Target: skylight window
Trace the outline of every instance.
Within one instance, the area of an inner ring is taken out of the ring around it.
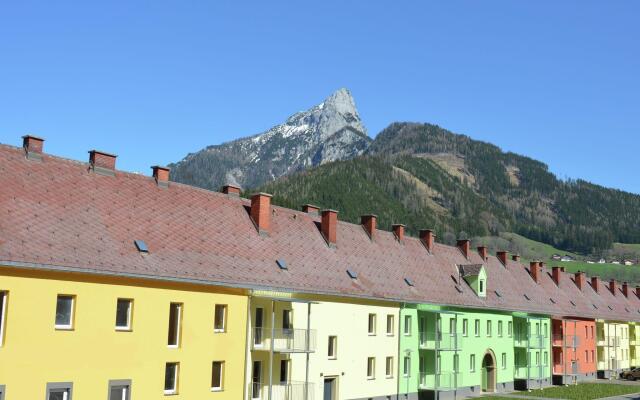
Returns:
[[[556,302],[553,298],[549,298],[549,300],[550,300],[552,304],[556,304]]]
[[[630,312],[630,311],[626,306],[625,309],[626,312]]]
[[[592,302],[592,307],[593,305],[594,309],[598,309],[598,307],[594,304]]]
[[[404,280],[407,285],[413,287],[414,285],[413,281],[410,278],[406,277],[405,276]]]
[[[614,310],[613,309],[609,304],[608,307],[610,310]]]
[[[495,292],[496,296],[500,298],[502,297],[501,293],[497,290],[495,290]]]
[[[147,253],[149,252],[148,248],[146,244],[143,240],[135,240],[134,243],[138,251],[143,253]]]
[[[575,307],[576,305],[573,300],[570,300],[571,305]]]
[[[532,299],[526,294],[522,295],[529,301]]]
[[[350,269],[346,269],[348,270],[346,271],[348,275],[351,279],[356,279],[358,278],[358,274],[354,271]]]
[[[281,270],[287,270],[288,268],[286,261],[283,259],[277,259],[276,262],[278,266]]]

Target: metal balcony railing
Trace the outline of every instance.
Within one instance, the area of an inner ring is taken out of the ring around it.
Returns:
[[[514,377],[517,379],[535,379],[547,377],[549,374],[549,366],[544,366],[541,365],[537,366],[514,366]]]
[[[578,347],[579,343],[579,337],[576,335],[570,335],[554,334],[552,338],[553,338],[552,342],[553,346],[558,347],[574,348]]]
[[[601,360],[597,362],[597,370],[605,370],[614,371],[618,369],[618,361],[614,359],[610,359],[608,360]]]
[[[526,335],[514,335],[514,347],[521,347],[538,349],[545,348],[548,340],[548,338],[542,335],[532,335],[527,337]]]
[[[277,329],[273,330],[273,338],[271,337],[272,330],[268,328],[254,328],[252,341],[254,350],[270,350],[273,345],[273,352],[296,353],[314,352],[316,348],[316,331],[303,329]]]
[[[284,383],[283,382],[273,383],[271,387],[271,400],[314,400],[314,390],[313,383],[297,382],[293,381]],[[269,400],[269,385],[262,382],[254,382],[249,385],[249,399],[256,399]]]
[[[453,333],[420,332],[420,340],[419,344],[421,349],[438,350],[460,350],[462,345],[463,337],[461,334]]]
[[[459,372],[452,372],[430,373],[421,372],[419,376],[419,385],[421,389],[436,390],[452,390],[462,386],[464,386],[463,375]]]

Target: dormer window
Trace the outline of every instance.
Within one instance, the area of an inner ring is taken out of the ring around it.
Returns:
[[[484,291],[485,283],[483,279],[480,279],[479,282],[479,293],[481,296],[484,295]]]
[[[473,264],[469,265],[462,265],[458,266],[459,273],[461,278],[463,278],[479,297],[486,297],[486,285],[487,275],[483,265],[481,264]]]

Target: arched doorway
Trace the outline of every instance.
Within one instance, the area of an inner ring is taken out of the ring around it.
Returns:
[[[492,351],[488,350],[485,354],[482,361],[482,391],[489,392],[495,392],[496,386],[496,363],[495,358]]]

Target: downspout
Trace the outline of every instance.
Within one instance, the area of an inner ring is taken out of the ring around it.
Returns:
[[[247,372],[251,351],[250,352],[251,340],[251,306],[252,296],[248,295],[247,307],[246,322],[246,335],[245,340],[246,346],[245,350],[244,371],[244,380],[245,384],[244,393],[244,399],[248,400],[249,396],[249,389],[252,385],[251,386],[251,382],[247,383]]]

